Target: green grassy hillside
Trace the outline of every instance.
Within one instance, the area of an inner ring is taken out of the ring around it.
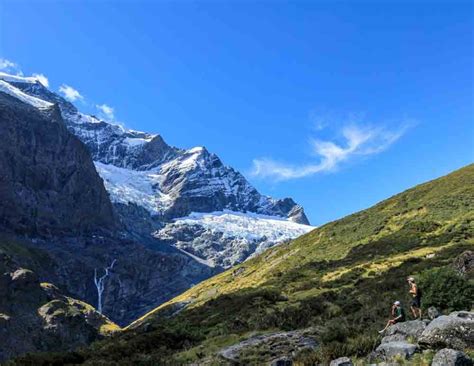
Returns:
[[[451,269],[453,260],[463,252],[474,247],[474,164],[439,179],[420,185],[388,199],[368,209],[327,224],[289,243],[269,250],[257,257],[201,283],[133,323],[122,333],[78,353],[89,364],[113,362],[152,364],[161,362],[182,364],[191,362],[220,363],[215,353],[220,347],[231,344],[254,333],[305,328],[311,327],[322,344],[316,352],[299,356],[300,363],[324,362],[339,356],[362,356],[371,351],[378,340],[376,330],[383,328],[392,301],[398,299],[407,304],[408,298],[405,278],[412,274],[419,279],[426,295],[424,306],[435,305],[445,311],[472,307],[473,289],[472,274],[462,279]],[[445,294],[449,301],[429,296],[432,282],[425,279],[436,278],[454,283],[456,294]],[[248,363],[259,363],[259,352],[248,356]]]

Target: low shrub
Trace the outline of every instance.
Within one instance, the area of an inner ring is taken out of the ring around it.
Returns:
[[[474,294],[474,286],[452,269],[448,267],[442,267],[425,271],[420,276],[419,281],[419,285],[422,290],[422,305],[425,309],[431,306],[435,307],[442,311],[470,310],[473,304]]]

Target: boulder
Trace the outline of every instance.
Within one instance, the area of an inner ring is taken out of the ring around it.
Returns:
[[[462,352],[452,349],[446,348],[437,352],[434,357],[431,366],[472,366],[473,364],[472,360],[468,356]]]
[[[346,357],[340,357],[340,358],[333,360],[330,362],[330,366],[353,366],[353,364],[350,358]]]
[[[255,352],[258,348],[258,352],[262,355],[262,362],[272,365],[287,365],[283,362],[291,361],[296,353],[306,350],[313,350],[318,345],[314,339],[314,330],[309,329],[272,333],[253,336],[236,344],[221,349],[217,354],[231,363],[243,363],[242,358],[248,352]]]
[[[407,339],[407,337],[405,335],[401,334],[395,334],[391,335],[383,337],[381,343],[400,342],[406,341]]]
[[[439,317],[433,320],[426,328],[418,339],[420,345],[429,348],[446,348],[462,349],[474,347],[474,312],[460,311],[458,312],[454,312],[449,315]]]
[[[426,327],[426,322],[419,320],[415,320],[398,323],[393,325],[388,328],[383,339],[382,338],[382,343],[397,342],[404,341],[411,337],[417,340],[422,334]]]
[[[413,356],[418,350],[418,346],[414,344],[408,343],[404,341],[399,341],[397,342],[393,342],[383,343],[379,345],[375,351],[371,356],[371,358],[378,358],[383,360],[388,361],[395,358],[400,358],[407,359]]]
[[[468,250],[459,255],[453,262],[453,266],[457,272],[461,274],[461,275],[465,275],[470,272],[474,271],[474,251]]]
[[[32,271],[28,269],[21,268],[11,273],[11,278],[13,282],[15,287],[24,288],[35,287],[39,284],[39,280],[37,275]]]
[[[427,309],[427,313],[430,320],[433,320],[441,315],[439,311],[436,307],[432,306]]]

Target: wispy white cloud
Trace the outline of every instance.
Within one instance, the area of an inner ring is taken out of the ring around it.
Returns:
[[[105,119],[112,121],[114,120],[114,108],[106,104],[102,104],[100,105],[96,105],[96,107],[101,113],[104,118],[105,116]]]
[[[324,129],[328,126],[328,119],[326,114],[319,113],[315,110],[311,110],[309,113],[308,118],[311,123],[313,129],[317,131],[320,131]]]
[[[39,81],[43,86],[48,87],[49,87],[49,81],[47,77],[43,74],[33,74],[32,77]]]
[[[64,84],[62,84],[59,88],[59,92],[68,100],[72,102],[73,102],[77,100],[82,100],[84,99],[82,95],[74,88],[68,85]]]
[[[311,140],[312,148],[314,155],[318,158],[318,162],[302,165],[285,164],[268,158],[254,160],[252,174],[257,177],[268,178],[283,180],[295,179],[313,175],[318,173],[335,171],[341,164],[358,156],[364,156],[376,154],[383,152],[399,139],[407,131],[408,123],[396,130],[390,130],[380,127],[360,126],[352,124],[343,128],[341,132],[344,140],[343,144],[332,141],[313,139]]]
[[[7,72],[18,71],[18,65],[15,63],[9,60],[4,58],[0,58],[0,70],[6,71]]]

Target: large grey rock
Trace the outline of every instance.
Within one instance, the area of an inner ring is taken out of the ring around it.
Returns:
[[[350,358],[346,357],[340,357],[340,358],[333,360],[330,362],[330,366],[353,366],[353,364]]]
[[[418,346],[414,344],[408,343],[404,341],[397,342],[393,342],[383,343],[379,345],[372,356],[373,357],[388,361],[395,358],[401,357],[407,359],[413,356],[418,350]]]
[[[470,347],[474,347],[474,312],[461,311],[457,312],[454,312],[449,315],[441,316],[435,319],[428,325],[419,338],[420,345],[432,348],[445,348],[464,349]]]
[[[474,251],[468,250],[461,254],[454,260],[453,265],[456,271],[462,275],[466,275],[468,273],[473,271],[474,269]]]
[[[244,353],[257,347],[262,354],[271,355],[274,357],[266,362],[272,363],[279,360],[292,361],[293,356],[298,352],[304,350],[311,350],[315,348],[317,344],[312,335],[310,330],[297,330],[299,331],[280,332],[255,336],[249,338],[243,341],[228,347],[224,348],[217,353],[226,360],[233,362],[242,362],[241,358]],[[265,351],[261,352],[263,348]]]
[[[383,339],[382,338],[382,343],[386,343],[396,341],[401,341],[405,340],[409,337],[416,339],[418,339],[426,328],[426,323],[421,320],[415,320],[398,323],[393,325],[388,328]]]
[[[446,348],[437,352],[433,358],[431,366],[472,366],[473,364],[472,360],[465,354],[463,352],[456,350]]]
[[[436,318],[441,315],[441,314],[437,308],[433,306],[432,306],[427,309],[427,313],[430,320],[434,320]]]
[[[403,334],[392,334],[394,335],[385,336],[382,338],[381,343],[399,342],[403,342],[407,341],[407,337]]]

